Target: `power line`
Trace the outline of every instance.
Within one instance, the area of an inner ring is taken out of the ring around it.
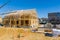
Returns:
[[[9,0],[1,6],[0,5],[0,10],[2,8],[10,2],[12,1],[10,0]],[[0,15],[8,14],[7,13],[3,13],[1,14]]]
[[[11,1],[9,0],[9,1],[5,3],[1,6],[0,5],[0,9],[6,5]]]

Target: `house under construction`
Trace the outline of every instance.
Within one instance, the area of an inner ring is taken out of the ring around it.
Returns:
[[[29,27],[27,28],[32,27],[37,27],[38,25],[38,20],[37,13],[35,9],[30,9],[28,10],[19,10],[12,12],[8,12],[10,13],[6,15],[3,19],[3,23],[5,27]]]

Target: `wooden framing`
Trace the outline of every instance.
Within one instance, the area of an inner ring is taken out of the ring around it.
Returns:
[[[30,26],[34,25],[37,26],[38,24],[38,19],[35,9],[33,10],[34,9],[30,10],[25,10],[21,11],[21,9],[19,12],[19,10],[15,13],[10,13],[10,14],[5,16],[3,20],[6,27],[7,25],[6,24],[10,25],[8,26],[11,27],[21,27],[22,25],[22,27],[26,26]],[[10,21],[7,23],[6,22],[8,20]],[[12,22],[13,20],[13,24]],[[34,20],[34,24],[33,22]],[[28,24],[27,25],[27,23],[28,23]]]

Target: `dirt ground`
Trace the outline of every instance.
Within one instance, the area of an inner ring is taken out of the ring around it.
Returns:
[[[43,35],[45,34],[41,33],[37,33],[33,32],[35,33],[31,32],[31,30],[30,29],[18,28],[0,28],[0,40],[60,40],[60,37],[47,37]]]

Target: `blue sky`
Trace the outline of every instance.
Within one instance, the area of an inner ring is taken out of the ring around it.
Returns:
[[[34,9],[34,7],[37,11],[39,19],[40,18],[44,17],[48,17],[48,13],[53,12],[60,12],[60,0],[10,0],[11,2],[6,5],[2,8],[0,9],[0,13],[6,12],[14,10],[18,10],[25,9],[23,10],[28,9]],[[9,0],[0,0],[0,6],[6,2]]]

